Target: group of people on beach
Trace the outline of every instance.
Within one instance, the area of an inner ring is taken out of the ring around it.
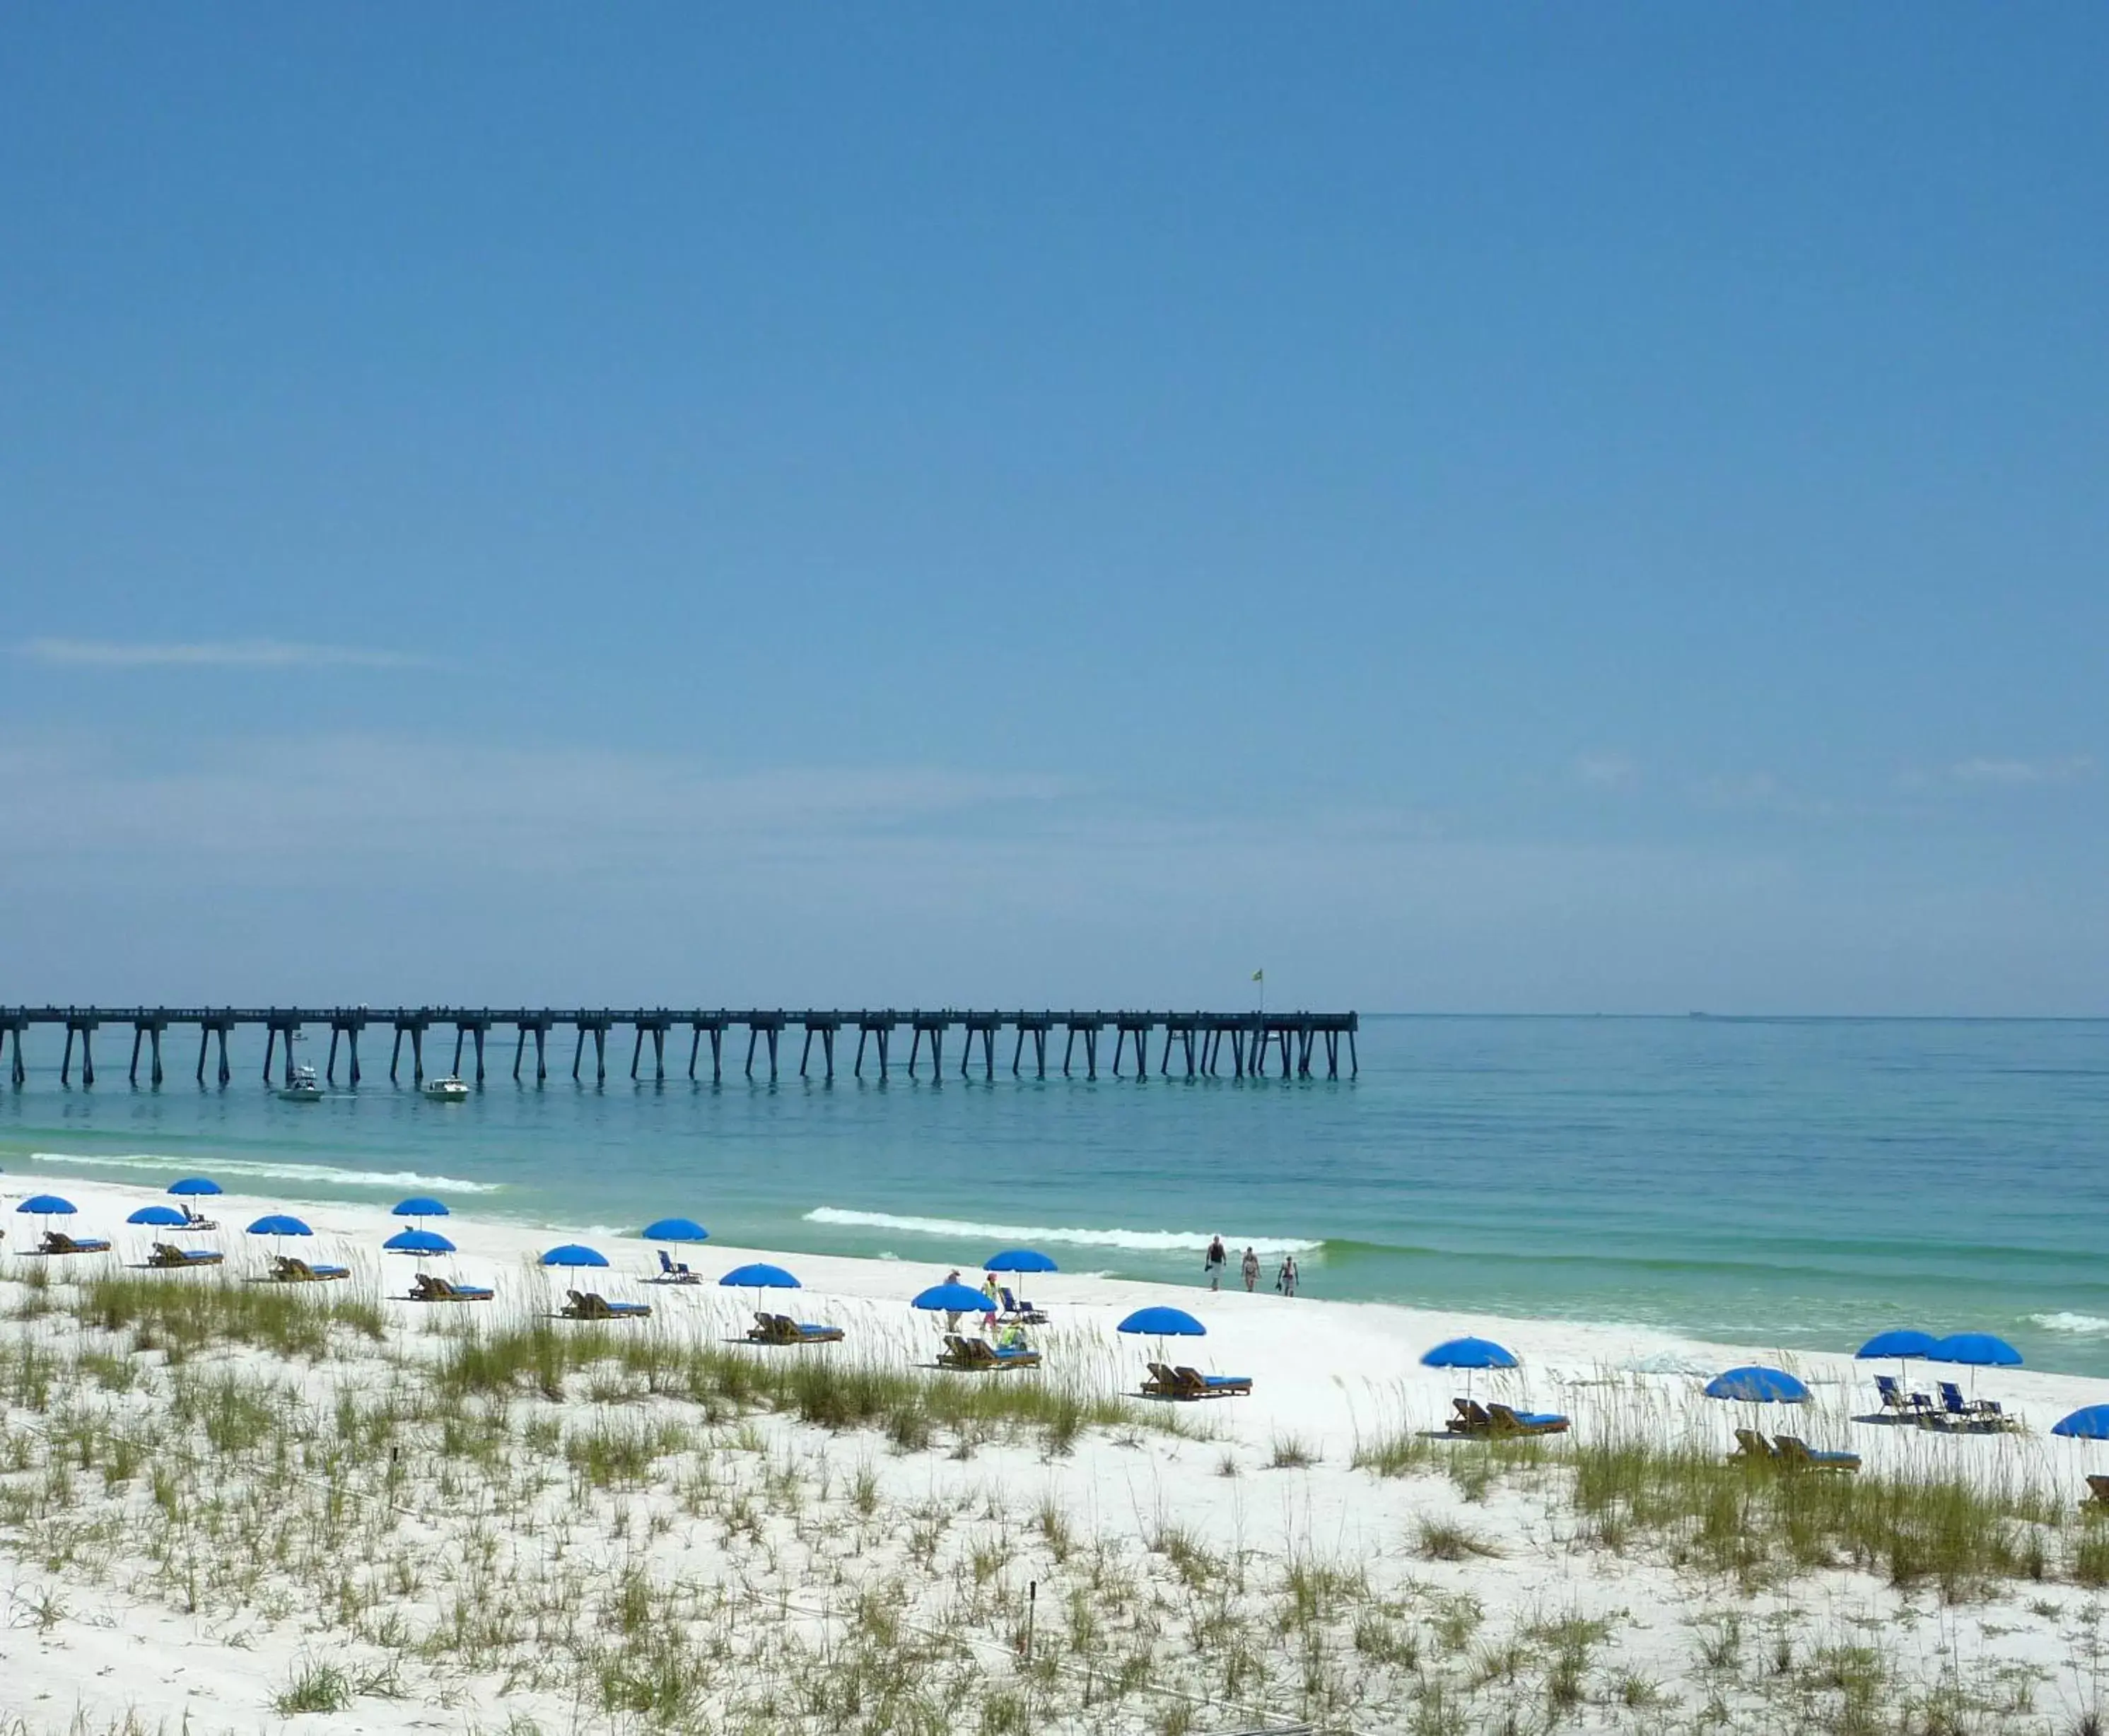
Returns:
[[[1212,1291],[1220,1291],[1223,1274],[1228,1264],[1227,1250],[1220,1235],[1213,1236],[1205,1255],[1204,1270]],[[1296,1295],[1299,1275],[1292,1254],[1285,1252],[1276,1274],[1275,1289],[1285,1296]],[[1253,1247],[1247,1246],[1240,1263],[1240,1271],[1247,1292],[1254,1292],[1262,1272],[1262,1263]]]

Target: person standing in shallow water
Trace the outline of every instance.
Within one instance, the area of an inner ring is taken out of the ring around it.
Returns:
[[[1254,1292],[1261,1270],[1260,1261],[1253,1248],[1249,1245],[1244,1253],[1241,1263],[1241,1270],[1244,1287],[1249,1293]]]
[[[1285,1254],[1277,1272],[1276,1289],[1285,1296],[1293,1297],[1297,1292],[1298,1274],[1292,1255]]]
[[[1204,1273],[1212,1291],[1219,1290],[1222,1275],[1227,1263],[1226,1251],[1220,1236],[1213,1236],[1204,1256]]]

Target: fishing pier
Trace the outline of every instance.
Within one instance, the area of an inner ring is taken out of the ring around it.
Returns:
[[[1348,1077],[1358,1073],[1358,1014],[1107,1011],[578,1009],[466,1008],[243,1008],[0,1007],[0,1060],[16,1089],[25,1082],[25,1038],[34,1028],[64,1030],[61,1083],[71,1086],[78,1045],[81,1085],[94,1085],[94,1035],[105,1029],[131,1034],[129,1083],[138,1085],[143,1048],[151,1088],[164,1084],[163,1038],[173,1030],[197,1031],[196,1081],[204,1086],[216,1041],[218,1084],[230,1083],[229,1036],[244,1028],[264,1033],[264,1083],[282,1055],[282,1081],[293,1080],[296,1046],[309,1030],[330,1033],[325,1078],[334,1085],[341,1050],[350,1088],[360,1086],[359,1038],[369,1030],[391,1035],[389,1082],[397,1084],[407,1044],[413,1085],[424,1084],[426,1037],[453,1035],[452,1074],[461,1077],[466,1047],[472,1051],[474,1084],[485,1084],[486,1039],[495,1032],[515,1035],[511,1077],[518,1083],[531,1039],[535,1084],[547,1081],[549,1039],[567,1029],[575,1035],[570,1076],[578,1081],[590,1042],[594,1083],[605,1083],[610,1034],[632,1033],[630,1078],[639,1080],[648,1044],[651,1080],[665,1081],[667,1039],[688,1035],[687,1077],[694,1080],[706,1040],[712,1082],[722,1081],[726,1039],[744,1035],[743,1076],[752,1080],[760,1050],[770,1082],[778,1080],[781,1039],[799,1036],[798,1077],[811,1078],[817,1045],[822,1078],[834,1080],[838,1044],[856,1035],[852,1076],[863,1079],[868,1054],[882,1084],[899,1060],[899,1036],[909,1034],[905,1072],[915,1080],[927,1055],[931,1080],[942,1077],[947,1038],[957,1035],[960,1076],[994,1080],[1002,1038],[1010,1035],[1009,1073],[1020,1077],[1028,1062],[1036,1078],[1047,1077],[1050,1042],[1061,1038],[1061,1076],[1098,1079],[1103,1039],[1111,1034],[1110,1073],[1115,1077],[1148,1077],[1154,1039],[1162,1034],[1155,1072],[1162,1078],[1340,1078],[1344,1039]]]

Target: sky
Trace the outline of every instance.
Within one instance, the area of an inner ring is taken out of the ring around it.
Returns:
[[[1263,969],[1269,1004],[1371,1011],[2109,1013],[2109,13],[2089,7],[16,7],[0,41],[0,1002],[178,1000],[1244,1007]]]

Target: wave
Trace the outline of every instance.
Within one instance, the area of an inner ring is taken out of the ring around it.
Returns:
[[[1203,1252],[1212,1239],[1208,1233],[1163,1230],[1103,1229],[993,1224],[820,1206],[804,1214],[806,1222],[895,1230],[920,1234],[1024,1243],[1050,1242],[1118,1249],[1140,1252]],[[1279,1237],[1226,1237],[1226,1245],[1249,1246],[1263,1253],[1314,1253],[1324,1246],[1321,1241]]]
[[[2027,1317],[2030,1323],[2048,1331],[2077,1335],[2093,1336],[2109,1335],[2109,1319],[2069,1311],[2033,1314]]]
[[[285,1181],[323,1183],[338,1186],[390,1188],[423,1187],[464,1193],[485,1193],[500,1191],[503,1185],[409,1171],[368,1171],[278,1161],[263,1161],[215,1157],[202,1161],[194,1158],[151,1153],[113,1155],[33,1152],[27,1154],[30,1161],[46,1163],[192,1173],[201,1170]]]

